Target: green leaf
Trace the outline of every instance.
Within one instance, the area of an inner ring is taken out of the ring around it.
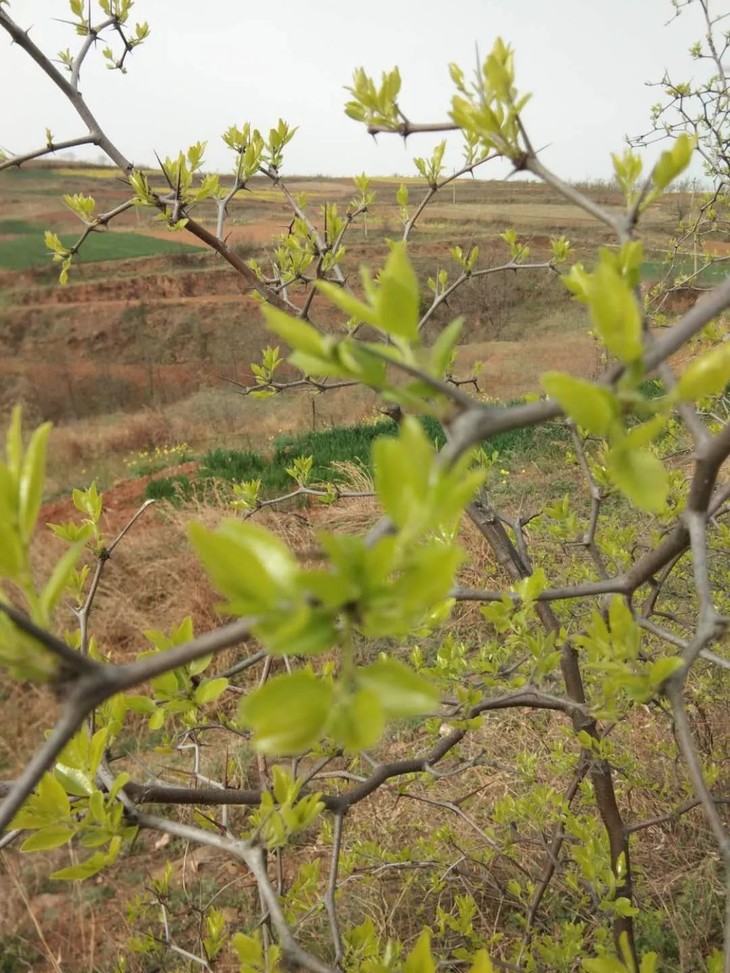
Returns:
[[[0,522],[0,575],[12,579],[16,579],[25,559],[25,554],[16,530],[13,524]]]
[[[109,788],[108,800],[110,804],[115,800],[117,795],[130,779],[130,774],[126,772],[121,772],[115,779],[110,789]]]
[[[441,331],[431,347],[430,352],[431,365],[433,372],[436,377],[442,378],[450,365],[453,354],[462,332],[464,319],[461,317],[454,320]]]
[[[646,450],[628,448],[622,443],[612,447],[608,457],[608,471],[613,481],[626,496],[638,507],[649,512],[658,512],[665,507],[669,489],[669,480],[667,472],[662,463],[654,454]]]
[[[267,303],[262,309],[268,328],[285,340],[291,349],[299,351],[316,358],[329,358],[328,346],[326,341],[312,325],[291,316]]]
[[[74,544],[78,541],[87,542],[94,534],[94,528],[93,524],[86,522],[80,524],[71,522],[61,524],[57,524],[47,523],[46,525],[52,532],[57,537],[69,543]]]
[[[188,671],[191,676],[198,675],[205,671],[212,661],[212,655],[207,655],[195,660],[188,665]],[[190,637],[192,640],[192,635]]]
[[[626,447],[632,450],[646,446],[653,442],[662,431],[667,423],[667,415],[660,414],[645,422],[632,427],[625,435],[623,443]]]
[[[631,199],[636,183],[642,171],[643,165],[641,157],[628,147],[620,157],[616,152],[611,154],[615,176],[620,188],[623,190],[627,200]]]
[[[89,797],[94,791],[94,784],[92,778],[82,769],[78,767],[70,767],[61,763],[57,763],[53,774],[68,794],[80,797]]]
[[[715,348],[691,362],[682,375],[673,394],[681,401],[694,401],[705,396],[721,393],[730,381],[730,343],[723,342],[719,347]]]
[[[45,463],[47,439],[51,428],[51,423],[45,423],[34,431],[23,459],[20,475],[19,486],[19,516],[21,535],[26,540],[30,538],[34,529],[40,507],[45,477]]]
[[[514,590],[524,602],[534,602],[544,590],[548,587],[547,578],[545,574],[544,569],[540,567],[529,576],[523,579],[514,586]]]
[[[336,743],[340,744],[349,752],[357,752],[373,746],[379,741],[385,726],[385,717],[383,707],[376,692],[366,688],[362,688],[353,694],[342,699],[334,711],[328,730],[329,734]]]
[[[239,710],[240,722],[254,731],[254,748],[264,753],[279,755],[291,755],[304,752],[316,743],[324,734],[333,702],[333,689],[331,684],[315,677],[311,672],[301,671],[276,676],[244,699]]]
[[[292,655],[307,656],[319,654],[329,648],[336,642],[337,632],[335,621],[327,610],[315,608],[305,602],[295,606],[288,604],[281,610],[272,612],[270,617],[254,628],[254,633],[259,640],[265,644],[269,653],[276,655]],[[301,597],[306,599],[306,593],[302,592]]]
[[[327,281],[319,280],[316,284],[317,288],[337,307],[350,318],[375,326],[379,325],[376,311],[372,306],[361,301],[342,287]]]
[[[373,448],[374,479],[376,491],[386,514],[400,527],[405,525],[424,500],[428,489],[430,471],[434,463],[434,451],[418,420],[408,416],[401,425],[398,437],[383,437],[375,441]]]
[[[78,559],[86,543],[82,540],[71,547],[66,551],[56,564],[50,578],[40,596],[40,607],[42,615],[41,624],[48,625],[51,619],[54,610],[60,598],[66,589],[75,570]]]
[[[98,523],[101,515],[103,503],[103,498],[98,492],[95,481],[92,483],[87,490],[74,489],[72,493],[72,500],[76,509],[88,516],[93,523]]]
[[[430,948],[430,930],[426,927],[422,931],[413,949],[408,955],[403,966],[403,973],[436,973],[436,966]]]
[[[588,973],[629,973],[625,965],[616,957],[599,957],[601,958],[582,960],[583,969]]]
[[[128,708],[133,712],[142,713],[146,715],[155,712],[156,706],[154,701],[148,697],[136,695],[126,697]]]
[[[654,952],[648,952],[642,957],[640,965],[640,973],[655,973],[658,969],[659,956]]]
[[[592,320],[606,347],[620,361],[626,364],[633,362],[641,356],[643,348],[641,335],[642,329],[641,311],[631,287],[613,265],[604,260],[589,278],[587,296]]]
[[[6,436],[6,461],[9,472],[14,480],[19,481],[23,451],[22,440],[22,412],[21,407],[16,405],[12,411],[11,417]]]
[[[494,967],[485,949],[479,949],[475,955],[469,973],[494,973]]]
[[[74,829],[60,825],[43,828],[30,835],[23,843],[20,848],[21,852],[42,851],[49,850],[61,846],[67,842],[73,837],[75,833]]]
[[[696,143],[695,139],[684,133],[678,137],[670,148],[662,153],[654,168],[652,175],[655,186],[659,189],[665,189],[689,164]]]
[[[67,793],[51,774],[46,773],[38,784],[38,805],[50,816],[57,820],[66,817],[70,814],[70,804]]]
[[[426,714],[432,711],[438,705],[439,695],[437,689],[422,676],[417,674],[403,663],[394,659],[381,659],[371,665],[357,670],[357,680],[359,685],[373,692],[376,696],[387,719],[407,718]]]
[[[641,631],[626,600],[622,596],[616,595],[611,600],[608,613],[612,647],[618,658],[624,660],[628,659],[634,661],[638,658],[641,644]]]
[[[35,792],[17,814],[11,823],[11,829],[37,828],[63,821],[70,817],[70,804],[68,796],[64,788],[50,773],[46,773],[41,779]]]
[[[250,973],[264,969],[263,950],[258,931],[255,936],[251,936],[238,932],[231,939],[231,945],[235,952],[241,964],[241,970]]]
[[[457,546],[446,545],[440,542],[431,542],[421,546],[405,566],[401,575],[392,586],[392,592],[397,602],[402,606],[403,612],[427,613],[447,598],[457,569],[464,559],[464,552]],[[406,617],[404,621],[410,625],[412,621]]]
[[[652,664],[649,670],[649,679],[652,685],[656,687],[661,687],[672,674],[682,668],[683,664],[683,660],[678,657],[666,657],[655,660]]]
[[[418,336],[419,304],[420,294],[417,277],[408,256],[405,243],[395,243],[392,248],[384,269],[380,276],[376,298],[377,326],[388,334],[403,338],[410,342],[415,341]]]
[[[218,698],[224,692],[228,685],[228,679],[223,677],[213,679],[204,680],[195,690],[194,695],[195,702],[199,707]]]
[[[82,863],[62,869],[53,873],[50,878],[62,880],[83,880],[96,874],[116,860],[121,848],[121,836],[114,836],[111,840],[108,852],[98,852]]]
[[[549,372],[541,375],[541,383],[548,394],[557,400],[567,415],[586,431],[602,436],[607,434],[620,415],[617,399],[610,391],[562,372]]]
[[[235,614],[243,615],[264,611],[279,606],[282,600],[294,594],[294,582],[298,572],[298,567],[287,547],[271,532],[257,525],[228,519],[223,521],[215,531],[209,531],[196,523],[189,527],[190,540],[215,586],[229,599],[227,609]]]

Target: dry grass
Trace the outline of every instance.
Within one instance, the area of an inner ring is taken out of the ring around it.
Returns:
[[[411,943],[424,923],[438,923],[438,909],[453,910],[456,895],[471,894],[479,906],[474,932],[487,939],[496,933],[516,938],[515,904],[506,882],[524,867],[535,871],[556,818],[549,813],[514,832],[508,822],[495,823],[494,806],[505,797],[523,800],[537,784],[562,794],[570,778],[570,770],[555,780],[551,770],[553,748],[567,745],[576,762],[579,754],[562,717],[524,712],[491,715],[464,741],[449,766],[465,760],[466,772],[450,777],[413,782],[406,790],[387,785],[348,815],[346,848],[361,847],[357,868],[343,871],[342,914],[345,927],[372,917],[380,934]],[[84,973],[109,960],[129,933],[123,906],[168,855],[187,900],[204,904],[219,892],[233,929],[245,927],[253,904],[244,873],[220,859],[198,862],[184,846],[157,853],[147,836],[99,882],[73,888],[50,886],[44,876],[69,860],[67,849],[31,859],[8,851],[6,861],[22,883],[27,903],[8,884],[0,897],[0,938],[11,935],[39,949],[34,968],[45,972],[60,955],[64,973]],[[106,568],[92,625],[101,650],[122,662],[148,646],[142,632],[151,627],[169,630],[189,613],[198,632],[218,625],[217,599],[187,542],[186,529],[192,519],[212,527],[222,515],[220,503],[198,502],[181,509],[154,506],[130,533]],[[718,862],[700,811],[693,811],[679,821],[656,825],[638,833],[633,843],[639,901],[647,916],[639,930],[646,947],[670,954],[665,968],[690,973],[697,956],[713,942],[719,890]],[[669,729],[661,713],[641,710],[613,731],[621,802],[632,822],[648,819],[683,801],[686,792],[682,772],[665,748]],[[345,500],[331,507],[314,504],[305,511],[260,511],[256,520],[276,531],[305,563],[315,563],[317,529],[363,534],[380,516],[375,500]],[[2,774],[9,777],[39,742],[53,702],[49,694],[32,687],[12,687],[20,705],[6,708],[7,734],[0,737]],[[126,767],[138,778],[143,766],[185,783],[187,764],[178,755],[151,751],[145,721],[136,718],[125,731],[125,746],[132,754]],[[499,582],[499,572],[486,542],[470,522],[463,523],[460,537],[470,557],[460,573],[460,583],[477,587]],[[220,774],[226,762],[233,781],[257,786],[259,773],[245,746],[233,751],[224,735],[214,734],[208,757],[211,775]],[[170,430],[170,415],[162,422],[153,412],[108,431],[123,448],[150,444]],[[457,606],[445,631],[473,647],[492,636],[477,606]],[[696,723],[707,756],[721,762],[728,749],[727,724],[713,708],[708,731],[698,713]],[[415,727],[394,726],[378,758],[392,761],[428,744]],[[327,844],[313,834],[285,856],[285,874],[293,876],[300,862],[321,856],[326,874]],[[328,933],[316,900],[300,928],[304,942],[321,943]],[[347,490],[371,491],[371,477],[355,464],[341,464]],[[55,549],[40,537],[33,559],[40,576],[48,573]],[[122,510],[108,510],[107,531],[117,530]],[[241,651],[232,649],[215,662],[216,669],[231,664]],[[558,877],[550,903],[557,910],[564,882]],[[513,862],[493,851],[492,842],[509,847]],[[398,862],[402,849],[413,846],[412,863]],[[441,829],[437,848],[419,843]],[[236,827],[246,828],[246,813],[235,812]],[[33,916],[44,931],[46,946],[39,939]],[[322,780],[323,788],[337,787],[337,780]],[[654,794],[658,784],[663,792],[661,803]],[[638,779],[632,761],[642,769]],[[524,754],[536,759],[525,765]]]
[[[479,907],[473,933],[487,939],[496,934],[518,937],[507,881],[516,874],[514,862],[494,852],[492,842],[509,847],[511,859],[534,871],[555,818],[549,814],[514,832],[508,822],[494,823],[493,808],[505,796],[521,800],[538,784],[563,793],[571,774],[555,780],[550,769],[552,749],[571,740],[562,717],[524,712],[490,715],[462,744],[448,766],[464,761],[470,767],[458,776],[412,782],[404,795],[400,787],[387,785],[347,815],[346,848],[361,847],[356,868],[344,867],[340,902],[345,928],[371,916],[380,935],[411,943],[424,923],[437,924],[438,910],[453,911],[456,895],[471,894]],[[68,850],[26,858],[8,851],[5,863],[22,883],[27,903],[8,884],[0,897],[0,937],[16,933],[40,949],[34,970],[53,970],[52,955],[66,973],[84,973],[109,960],[130,932],[122,904],[144,885],[146,875],[160,868],[161,855],[173,862],[176,888],[185,890],[184,901],[204,905],[218,894],[232,929],[246,927],[253,902],[245,874],[232,864],[176,845],[157,853],[148,835],[100,883],[87,883],[75,888],[49,886],[43,876],[68,860]],[[145,646],[139,632],[148,627],[169,628],[190,611],[199,631],[218,623],[213,594],[185,540],[186,525],[193,519],[212,526],[222,514],[216,506],[200,504],[187,510],[154,510],[125,541],[108,566],[93,624],[100,646],[120,662]],[[637,890],[642,907],[658,914],[645,928],[647,948],[679,942],[680,955],[665,968],[690,972],[698,953],[711,942],[719,883],[717,856],[699,811],[676,822],[650,827],[634,838],[634,859],[640,870]],[[621,782],[623,761],[630,758],[636,739],[641,739],[640,764],[651,764],[651,779],[619,794],[633,821],[649,818],[682,799],[684,782],[676,763],[664,754],[667,726],[663,714],[641,711],[613,733]],[[258,521],[276,530],[306,563],[316,549],[316,528],[352,532],[367,529],[378,515],[375,503],[347,501],[330,508],[314,507],[308,513],[263,511]],[[46,696],[34,688],[25,688],[3,755],[17,766],[48,719]],[[471,558],[462,573],[463,584],[480,584],[496,570],[483,539],[471,524],[464,524],[461,536]],[[285,855],[284,870],[291,879],[302,861],[323,856],[322,875],[326,874],[327,846],[314,834]],[[132,725],[126,742],[152,770],[186,765],[170,755],[156,755],[146,748],[144,724]],[[391,761],[413,752],[415,729],[394,726],[379,757]],[[457,608],[452,629],[474,644],[487,629],[478,610]],[[304,942],[321,943],[327,932],[317,897],[298,928]],[[704,742],[718,759],[727,748],[727,727],[718,716]],[[228,764],[238,782],[256,784],[256,770],[243,751]],[[352,488],[369,489],[371,481],[360,469],[346,471]],[[212,771],[219,772],[228,750],[222,736],[219,756],[212,750]],[[661,782],[665,795],[660,805],[651,790]],[[32,916],[44,931],[46,947],[40,943]],[[235,812],[236,827],[245,828],[245,813]],[[403,847],[412,847],[408,862],[399,861]],[[235,657],[232,651],[215,664],[223,667]],[[320,787],[335,788],[338,781],[323,779]],[[447,933],[447,941],[458,947],[460,937]],[[435,848],[429,838],[438,831],[442,836]],[[133,761],[128,767],[138,776],[141,770]],[[577,761],[578,748],[567,742]],[[525,753],[536,759],[525,765]],[[228,958],[219,967],[227,972]],[[555,894],[563,887],[558,877]]]

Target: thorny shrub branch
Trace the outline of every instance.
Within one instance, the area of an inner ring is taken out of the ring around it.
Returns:
[[[513,590],[506,595],[509,609],[520,610],[525,599],[532,605],[548,637],[561,645],[559,653],[566,694],[564,698],[528,685],[496,697],[487,696],[464,708],[463,724],[491,711],[523,707],[565,713],[582,742],[581,762],[565,797],[570,806],[585,773],[589,775],[610,848],[615,900],[633,900],[628,838],[639,827],[626,824],[619,808],[610,761],[601,755],[602,734],[586,697],[580,642],[565,635],[551,603],[616,594],[629,598],[663,569],[671,570],[687,547],[691,550],[699,610],[696,629],[682,653],[682,665],[656,688],[672,705],[678,742],[695,790],[722,853],[728,877],[725,970],[730,969],[730,842],[704,775],[688,723],[683,694],[692,665],[726,629],[726,620],[714,608],[707,542],[709,520],[727,500],[727,490],[717,484],[720,468],[730,453],[730,425],[711,436],[692,411],[680,404],[679,415],[696,444],[686,508],[666,529],[665,537],[620,574],[566,587],[544,587],[527,600]],[[0,604],[13,623],[59,659],[64,710],[51,735],[8,791],[0,810],[0,829],[7,825],[93,709],[116,695],[242,641],[259,620],[246,617],[184,643],[126,665],[104,664],[78,653],[15,608]],[[254,875],[271,924],[288,959],[316,973],[329,973],[333,968],[298,946],[269,877],[261,845],[142,813],[137,807],[141,802],[258,805],[263,790],[222,787],[182,788],[126,782],[117,790],[129,820],[136,825],[215,847],[242,861]],[[449,438],[440,460],[442,470],[453,466],[471,447],[484,443],[497,433],[530,427],[571,412],[552,398],[502,409],[484,404],[415,363],[364,346],[367,357],[384,360],[456,407],[445,421]],[[337,965],[343,958],[343,944],[335,905],[345,812],[394,777],[428,773],[468,735],[469,725],[456,725],[427,755],[373,766],[371,774],[340,793],[320,796],[324,808],[335,815],[335,834],[325,901]],[[629,244],[651,189],[648,180],[622,216],[613,215],[545,168],[529,142],[512,89],[503,95],[501,81],[496,88],[509,115],[493,138],[500,155],[508,155],[517,171],[529,171],[615,232],[619,245]],[[69,83],[0,6],[0,24],[63,92],[88,127],[88,135],[72,144],[97,144],[128,177],[136,170],[106,137],[78,91],[79,71],[98,31],[111,26],[123,39],[122,65],[131,47],[115,17],[89,30],[80,52],[72,62]],[[186,228],[224,258],[268,303],[281,310],[293,309],[283,280],[272,287],[220,239],[225,209],[243,183],[237,178],[231,191],[219,200],[217,235],[189,217],[179,189],[164,168],[170,194],[149,193],[153,205],[176,220],[184,217]],[[730,281],[725,281],[629,363],[649,376],[730,305]],[[486,490],[466,509],[515,587],[533,576],[525,547],[512,541]],[[390,122],[368,121],[368,131],[409,135],[464,129],[465,123],[414,125],[396,105]],[[564,839],[561,822],[555,830],[538,886],[529,906],[528,926],[534,925],[541,902],[552,879]],[[616,946],[638,966],[631,913],[617,913],[613,923]],[[455,287],[471,277],[531,267],[512,260],[503,266],[464,272],[449,289],[438,294],[418,324],[419,329]],[[317,259],[315,278],[322,279],[324,252],[330,249],[302,208],[283,187],[298,219],[306,225]],[[593,548],[601,514],[598,490],[584,454],[583,465],[594,504],[584,545]],[[593,387],[614,397],[627,373],[626,360],[608,370]],[[505,593],[456,588],[450,593],[460,601],[503,602]],[[64,144],[48,139],[47,149],[2,161],[3,169],[54,151]],[[451,180],[445,179],[431,187],[403,232],[406,240],[433,193]],[[331,267],[332,280],[352,296],[338,262]],[[88,622],[102,561],[82,612]],[[111,213],[86,228],[74,251],[91,231],[117,214]],[[278,167],[259,168],[280,185]],[[303,304],[301,318],[308,318],[312,291]],[[371,535],[371,548],[386,533],[382,530]],[[722,75],[721,54],[712,51]],[[551,261],[531,266],[554,269]],[[461,171],[473,171],[475,160]]]

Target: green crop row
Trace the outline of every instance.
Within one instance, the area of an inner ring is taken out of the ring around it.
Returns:
[[[78,258],[80,262],[91,262],[121,260],[142,257],[151,257],[163,254],[194,253],[198,248],[181,242],[173,236],[168,240],[134,233],[120,232],[92,233],[85,242]],[[0,232],[15,234],[14,238],[0,241],[0,268],[8,270],[23,270],[35,267],[51,265],[50,253],[45,246],[42,232],[36,227],[32,230],[19,228],[5,229],[0,225]],[[65,235],[61,237],[64,246],[72,246],[78,238]],[[6,221],[16,223],[24,221]]]

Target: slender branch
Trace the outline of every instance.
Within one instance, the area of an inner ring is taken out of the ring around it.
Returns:
[[[689,341],[696,334],[730,305],[730,275],[726,280],[703,297],[690,309],[686,312],[677,324],[662,333],[643,357],[646,371],[651,371],[661,362],[669,358]]]
[[[702,805],[706,818],[716,840],[725,867],[725,902],[724,973],[730,973],[730,837],[724,826],[715,801],[707,785],[699,757],[693,739],[682,695],[683,677],[675,675],[669,679],[666,688],[666,695],[672,707],[676,740],[688,771],[695,793]]]
[[[242,618],[207,633],[201,635],[192,640],[151,656],[146,656],[131,663],[113,667],[114,693],[132,688],[160,675],[210,654],[216,653],[239,643],[250,634],[250,630],[257,623],[255,618]]]
[[[97,673],[102,667],[73,649],[65,642],[34,623],[27,615],[7,603],[0,601],[0,612],[4,613],[13,623],[19,629],[38,642],[48,651],[61,661],[61,678],[68,677],[72,672],[78,675]]]
[[[274,382],[268,382],[247,386],[224,376],[219,376],[220,380],[236,387],[241,395],[246,396],[254,392],[270,390],[278,394],[291,391],[315,390],[322,393],[344,388],[349,388],[360,384],[357,380],[328,383],[309,377],[284,383]]]
[[[700,657],[723,669],[730,671],[730,660],[726,659],[707,649],[702,649],[700,652]]]
[[[0,850],[1,850],[9,846],[17,840],[24,832],[21,830],[13,830],[5,833],[4,835],[0,836]],[[4,795],[0,784],[0,796]]]
[[[163,673],[240,642],[249,632],[253,622],[249,619],[240,619],[191,641],[152,656],[145,657],[129,664],[118,666],[102,665],[76,652],[76,677],[70,688],[61,716],[47,739],[27,765],[10,792],[0,806],[0,830],[4,829],[35,787],[45,771],[52,767],[58,755],[92,711],[106,699],[122,691],[133,687]],[[19,625],[48,647],[58,640],[41,630],[36,636],[36,627],[22,616]]]
[[[334,960],[336,966],[340,968],[344,957],[343,944],[336,904],[336,893],[344,824],[344,816],[341,812],[335,816],[333,831],[333,836],[329,875],[324,900],[325,907],[328,915],[335,953]]]
[[[687,801],[675,808],[663,814],[628,825],[626,829],[628,833],[635,833],[653,827],[657,827],[675,821],[683,815],[696,808],[702,806],[702,802],[698,797]],[[714,804],[730,804],[730,798],[726,797],[713,797],[712,799]]]
[[[582,539],[583,545],[595,553],[595,535],[598,523],[602,498],[602,492],[591,472],[583,442],[579,435],[574,422],[570,421],[569,426],[571,436],[583,475],[588,485],[591,502],[591,511],[589,527]]]
[[[278,898],[268,877],[262,847],[175,821],[137,812],[134,822],[140,827],[158,831],[201,845],[212,847],[244,863],[253,874],[272,923],[276,931],[284,953],[288,959],[314,973],[337,973],[339,972],[302,949],[296,942],[287,923]]]
[[[565,821],[562,817],[555,827],[552,839],[547,850],[545,866],[536,888],[526,916],[526,929],[522,945],[522,950],[526,946],[529,933],[534,924],[544,896],[547,891],[558,866],[560,854],[565,838]],[[580,787],[590,768],[590,754],[583,750],[579,765],[564,795],[564,801],[567,809],[569,809]]]
[[[78,90],[81,68],[86,57],[94,44],[98,39],[102,31],[111,26],[115,25],[117,21],[115,17],[110,17],[92,27],[90,23],[88,25],[88,32],[81,47],[72,64],[70,83],[75,90]]]
[[[258,510],[271,506],[278,505],[299,496],[324,497],[332,497],[336,500],[345,499],[356,499],[369,498],[375,496],[374,491],[340,491],[335,488],[334,494],[326,490],[313,489],[299,485],[297,489],[281,496],[256,501],[256,505],[246,512],[245,519],[251,518]]]
[[[148,507],[155,502],[154,498],[144,502],[107,548],[103,548],[97,558],[96,566],[86,599],[80,609],[75,612],[78,618],[81,635],[81,653],[85,656],[88,652],[88,624],[93,604],[106,562],[110,559],[116,547]]]
[[[399,124],[395,125],[368,124],[367,129],[368,134],[373,135],[384,133],[397,134],[405,139],[414,134],[429,134],[453,131],[460,131],[460,126],[453,122],[431,123],[412,123],[406,120]]]
[[[31,151],[26,153],[15,155],[5,159],[0,158],[0,171],[14,167],[20,167],[25,163],[34,159],[42,157],[46,155],[88,144],[95,144],[94,137],[87,135],[59,142],[49,142],[42,148]]]
[[[395,360],[371,346],[362,345],[360,349],[373,357],[386,362],[393,367],[414,377],[428,385],[435,391],[440,393],[465,409],[473,409],[473,399],[453,384],[429,375],[418,368],[404,361]]]
[[[540,180],[556,189],[567,199],[613,230],[619,239],[623,239],[627,234],[626,219],[615,217],[573,186],[565,182],[544,166],[534,154],[529,154],[524,162],[524,168],[536,175]]]
[[[37,46],[32,40],[27,32],[23,31],[0,6],[0,27],[4,28],[18,46],[22,48],[68,99],[88,129],[90,142],[100,147],[125,174],[130,173],[134,167],[105,135],[95,117],[89,109],[81,95]]]
[[[0,805],[0,832],[7,828],[15,815],[35,788],[45,772],[53,767],[60,753],[95,707],[115,691],[107,689],[106,668],[100,665],[95,673],[82,675],[74,685],[60,716],[54,725],[48,737],[26,765]]]
[[[486,268],[482,268],[468,272],[464,271],[447,287],[441,292],[435,295],[431,304],[421,318],[418,326],[420,331],[437,309],[458,289],[468,281],[493,274],[509,271],[515,272],[525,270],[555,270],[551,262],[547,261],[528,263],[522,263],[511,260],[503,264]]]
[[[249,668],[268,657],[266,650],[261,650],[246,658],[217,674],[219,677],[230,678]]]

